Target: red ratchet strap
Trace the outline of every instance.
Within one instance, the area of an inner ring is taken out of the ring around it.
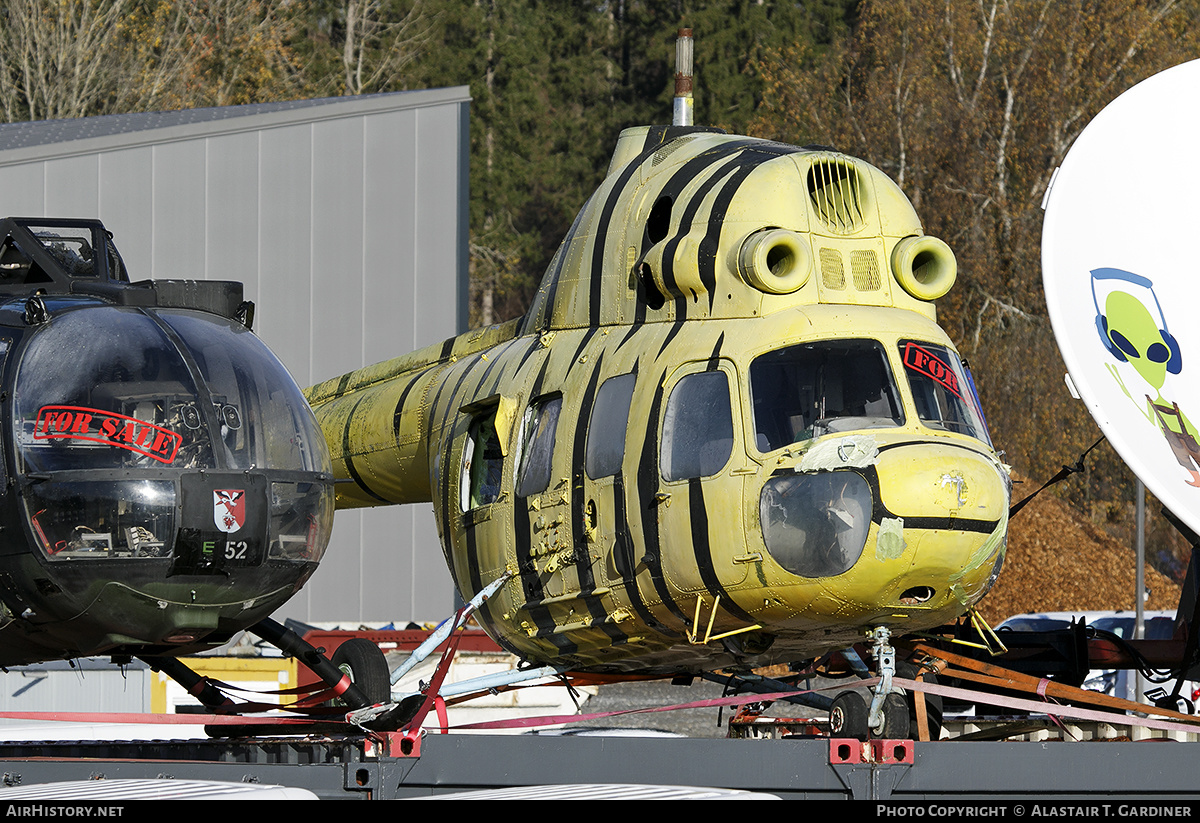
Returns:
[[[401,732],[402,738],[414,743],[420,736],[422,724],[430,709],[440,698],[439,691],[457,651],[463,633],[458,630],[464,617],[465,607],[458,611],[455,617],[455,628],[450,634],[434,674],[425,692],[426,697],[421,707]],[[442,717],[444,710],[444,700],[438,715],[442,728],[446,728],[446,722]]]
[[[206,676],[196,683],[188,692],[194,695],[199,693],[207,684],[229,698],[236,698],[241,702],[236,702],[229,708],[238,713],[247,712],[287,711],[319,717],[344,713],[342,709],[326,709],[322,704],[343,694],[353,684],[349,675],[343,675],[337,686],[329,687],[317,683],[276,690],[252,690]],[[247,700],[244,695],[299,696],[295,702],[288,704]]]

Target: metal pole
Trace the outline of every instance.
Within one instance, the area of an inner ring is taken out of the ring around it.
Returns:
[[[1139,477],[1136,483],[1136,498],[1135,502],[1136,524],[1135,623],[1134,637],[1139,640],[1144,639],[1144,605],[1145,579],[1144,575],[1145,557],[1145,487]],[[1144,686],[1142,675],[1137,671],[1135,698],[1139,703],[1143,700]]]

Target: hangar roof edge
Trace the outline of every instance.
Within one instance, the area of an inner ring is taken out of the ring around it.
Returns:
[[[106,115],[82,118],[0,124],[0,165],[132,147],[140,145],[224,134],[419,108],[427,108],[470,101],[469,86],[396,92],[360,96],[311,99],[207,108]]]

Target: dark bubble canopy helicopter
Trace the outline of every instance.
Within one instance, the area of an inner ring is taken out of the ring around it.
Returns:
[[[99,654],[152,658],[198,651],[225,642],[238,631],[261,623],[311,577],[327,545],[333,518],[333,484],[327,444],[297,386],[280,362],[250,330],[254,305],[243,300],[240,282],[169,280],[131,282],[110,233],[97,220],[0,219],[0,407],[4,481],[0,486],[0,666]]]

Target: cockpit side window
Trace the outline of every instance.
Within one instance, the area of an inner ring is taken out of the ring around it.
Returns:
[[[991,445],[983,417],[982,409],[969,374],[955,352],[943,345],[913,341],[902,341],[898,344],[920,421],[929,428],[966,434]]]
[[[520,497],[525,497],[545,491],[550,485],[557,426],[562,404],[562,397],[558,395],[539,399],[531,403],[524,417],[520,465],[515,493]]]
[[[687,375],[676,384],[667,403],[661,439],[661,472],[664,479],[670,481],[711,476],[721,471],[731,458],[734,435],[728,377],[723,371],[715,370]]]
[[[191,414],[209,424],[214,448],[218,450],[220,460],[230,468],[245,469],[267,466],[291,470],[314,471],[324,464],[325,440],[309,416],[297,412],[304,404],[282,365],[258,338],[239,323],[188,310],[159,310],[158,316],[183,342],[193,365],[200,373],[206,388],[204,407],[196,407]],[[185,427],[193,423],[185,418]]]
[[[835,432],[898,426],[904,423],[904,415],[884,349],[879,342],[867,340],[827,340],[787,347],[758,356],[750,365],[750,385],[756,446],[759,452],[766,453],[796,442]]]
[[[594,480],[615,475],[620,469],[625,453],[626,431],[632,397],[636,381],[636,375],[632,373],[609,378],[600,386],[590,418],[587,437],[585,468],[589,477]]]

